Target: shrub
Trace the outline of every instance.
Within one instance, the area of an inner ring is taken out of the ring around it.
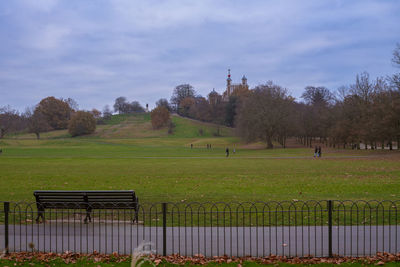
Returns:
[[[170,114],[167,108],[163,106],[159,106],[152,110],[151,115],[151,119],[152,125],[154,129],[158,129],[162,127],[167,125],[170,120]]]
[[[92,133],[95,131],[96,127],[96,121],[93,115],[89,112],[81,111],[77,111],[73,116],[69,122],[69,126],[68,127],[69,133],[73,136],[78,136]]]

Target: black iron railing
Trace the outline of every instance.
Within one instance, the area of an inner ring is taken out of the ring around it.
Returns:
[[[98,203],[92,213],[92,221],[85,224],[86,210],[78,205],[75,209],[70,203],[63,208],[59,205],[54,209],[45,209],[44,221],[35,222],[38,212],[36,203],[24,203],[6,202],[0,203],[0,249],[12,252],[27,251],[60,252],[70,251],[88,253],[92,252],[130,254],[141,242],[151,242],[156,253],[167,255],[175,253],[186,255],[201,254],[207,256],[259,256],[278,255],[307,257],[312,256],[362,256],[373,255],[379,252],[400,253],[400,216],[398,212],[400,201],[342,201],[338,200],[304,201],[293,200],[280,202],[274,201],[262,202],[226,203],[222,202],[190,203],[141,203],[137,210],[119,205],[114,210],[109,202],[104,210]]]

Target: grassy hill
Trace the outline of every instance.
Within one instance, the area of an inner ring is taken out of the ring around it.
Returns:
[[[104,125],[98,125],[94,134],[81,137],[82,138],[115,138],[119,139],[124,138],[162,138],[166,137],[171,138],[209,138],[221,136],[222,137],[232,137],[233,133],[232,129],[227,127],[217,125],[193,120],[175,115],[172,116],[172,121],[175,125],[175,127],[172,134],[168,134],[168,130],[167,127],[156,130],[153,129],[151,124],[150,113],[143,113],[141,114],[131,114],[113,115],[111,119]],[[52,139],[67,138],[71,137],[66,130],[60,130],[56,131],[52,131],[40,134],[42,139]],[[12,138],[21,139],[32,139],[36,138],[34,134],[21,134],[10,137]]]

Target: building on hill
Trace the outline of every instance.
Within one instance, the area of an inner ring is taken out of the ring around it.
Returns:
[[[210,91],[209,95],[208,93],[208,98],[209,104],[214,106],[218,104],[222,101],[222,96],[214,90],[216,89],[214,87],[211,93]]]
[[[227,80],[226,89],[222,95],[221,95],[213,89],[208,95],[208,100],[209,104],[214,106],[222,102],[228,102],[230,96],[242,96],[246,95],[249,91],[249,87],[247,83],[247,78],[243,75],[241,83],[233,84],[231,78],[230,69],[228,69],[228,75]]]
[[[222,96],[222,100],[226,102],[229,101],[229,97],[232,96],[239,96],[247,94],[249,90],[249,87],[247,83],[247,79],[244,74],[242,78],[242,82],[237,84],[233,84],[232,81],[230,71],[230,69],[228,69],[228,73],[226,89]]]

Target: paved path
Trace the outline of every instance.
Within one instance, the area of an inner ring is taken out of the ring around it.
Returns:
[[[312,255],[317,256],[328,256],[328,227],[309,226],[303,227],[213,227],[167,227],[167,254],[178,253],[184,255],[202,254],[208,256],[223,255],[244,256],[242,255],[263,256],[273,254],[277,255],[298,256]],[[75,224],[70,223],[21,225],[10,225],[10,251],[30,251],[33,246],[35,250],[58,252],[71,251],[89,253],[94,250],[105,253],[110,253],[117,251],[122,254],[128,254],[143,241],[149,241],[153,243],[152,249],[157,253],[162,254],[162,227],[147,227],[140,225],[132,225],[127,222],[118,224]],[[342,226],[333,228],[333,254],[359,256],[373,254],[379,251],[384,251],[394,253],[400,252],[400,226]],[[4,251],[4,225],[0,225],[0,249]]]
[[[335,155],[335,153],[326,153],[320,158],[316,158],[312,155],[306,156],[243,156],[238,153],[236,154],[232,154],[227,158],[224,154],[220,156],[116,156],[118,157],[101,155],[102,156],[89,156],[83,157],[89,159],[137,159],[310,159],[314,160],[327,159],[352,159],[375,158],[390,158],[393,154],[363,155]],[[16,158],[14,159],[23,158],[31,158],[31,156],[20,156],[10,156],[6,158]],[[62,158],[64,157],[44,156],[39,157],[42,158]]]

